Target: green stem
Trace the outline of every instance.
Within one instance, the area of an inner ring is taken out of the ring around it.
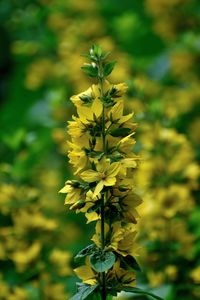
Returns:
[[[103,79],[102,64],[100,59],[98,63],[99,74],[98,79],[99,79],[100,89],[100,95],[102,102],[103,106],[102,119],[102,136],[103,148],[103,152],[106,153],[106,141],[105,122],[105,108],[103,100]],[[102,197],[101,212],[101,247],[102,251],[104,250],[105,246],[105,208],[104,203],[106,195],[104,193],[103,199]],[[105,272],[102,272],[101,274],[102,286],[101,296],[102,300],[106,300],[106,276]]]
[[[102,199],[101,212],[101,246],[102,250],[104,250],[105,244],[105,233],[104,235],[105,230],[104,225],[105,221],[105,217],[104,204],[104,198]]]
[[[101,209],[101,246],[102,250],[104,250],[105,244],[105,240],[104,231],[105,233],[104,222],[105,213],[104,210],[104,197],[102,202]],[[102,279],[101,277],[102,283],[102,295],[101,293],[102,300],[106,300],[106,276],[105,272],[102,272]]]

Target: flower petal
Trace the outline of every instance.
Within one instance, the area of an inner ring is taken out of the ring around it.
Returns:
[[[99,174],[98,172],[91,169],[87,170],[81,173],[80,177],[85,181],[87,182],[91,182],[98,181],[100,179]]]

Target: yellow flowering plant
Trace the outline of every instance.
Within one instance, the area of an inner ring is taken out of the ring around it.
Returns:
[[[107,79],[115,65],[115,61],[107,62],[109,53],[103,53],[100,46],[94,45],[85,56],[89,62],[82,67],[83,71],[98,81],[84,92],[70,98],[76,107],[78,116],[73,116],[68,126],[68,132],[70,136],[69,147],[69,161],[74,168],[75,180],[68,180],[60,192],[66,194],[65,204],[70,205],[71,210],[84,213],[87,219],[87,223],[96,222],[95,233],[92,238],[92,243],[78,253],[75,259],[85,263],[74,270],[83,283],[78,283],[78,292],[70,300],[87,299],[110,299],[121,291],[125,291],[150,296],[156,299],[162,299],[157,296],[136,287],[136,271],[141,271],[136,259],[139,247],[135,240],[137,234],[135,225],[139,216],[136,209],[142,202],[141,198],[135,193],[134,180],[135,170],[138,166],[139,158],[132,150],[135,143],[134,135],[137,125],[131,121],[133,114],[123,115],[124,104],[122,98],[127,89],[126,83],[114,84],[109,83]]]

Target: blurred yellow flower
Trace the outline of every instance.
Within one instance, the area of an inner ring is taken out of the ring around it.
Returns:
[[[49,258],[51,263],[52,263],[57,270],[57,273],[61,276],[63,276],[70,275],[72,270],[71,269],[69,266],[70,261],[71,257],[71,254],[68,252],[58,249],[53,249],[53,251],[51,253]]]
[[[149,272],[147,273],[148,279],[150,283],[150,285],[152,288],[159,287],[164,281],[164,274],[161,270],[161,272]]]
[[[190,274],[190,276],[193,280],[195,283],[200,284],[200,266],[196,267],[195,270],[194,268]]]
[[[23,272],[26,269],[27,265],[31,263],[37,259],[40,253],[41,249],[41,243],[39,242],[34,242],[33,244],[26,248],[21,250],[16,250],[11,256],[11,257],[15,264],[19,272]]]
[[[15,287],[13,293],[12,293],[8,296],[7,297],[8,300],[29,300],[29,296],[27,291],[24,289],[20,287]]]

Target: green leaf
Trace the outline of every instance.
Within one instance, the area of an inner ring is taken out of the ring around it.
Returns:
[[[87,300],[102,300],[101,293],[97,290],[95,290],[95,292],[91,294],[87,297]],[[108,296],[107,299],[105,300],[108,300]]]
[[[109,132],[111,136],[112,135],[114,137],[126,137],[129,133],[130,135],[131,129],[129,128],[117,128],[115,129],[114,129]]]
[[[123,157],[124,156],[118,153],[117,153],[114,155],[110,156],[110,162],[116,162],[120,161]]]
[[[23,141],[24,141],[26,133],[24,129],[22,128],[20,128],[16,130],[14,134],[10,135],[1,136],[3,141],[6,145],[14,150],[17,150],[20,146]]]
[[[85,72],[85,73],[91,77],[97,77],[98,73],[98,69],[97,67],[93,67],[93,66],[89,64],[87,65],[86,65],[80,68]]]
[[[130,188],[126,186],[121,185],[118,187],[119,191],[124,192],[130,189]]]
[[[86,104],[91,103],[93,99],[93,97],[85,94],[81,94],[83,95],[79,96],[79,99],[85,103]]]
[[[86,53],[82,53],[80,56],[87,58],[89,61],[91,58],[91,56],[90,55]]]
[[[97,46],[96,44],[92,46],[92,51],[93,49],[94,55],[98,58],[100,58],[102,54],[102,49],[98,44]]]
[[[130,255],[125,256],[127,257],[123,257],[121,256],[120,258],[122,263],[122,267],[123,267],[127,270],[134,270],[141,271],[141,269],[135,258]]]
[[[104,76],[108,76],[112,71],[113,70],[116,63],[116,61],[111,61],[113,62],[106,63],[103,68]]]
[[[107,58],[111,53],[112,52],[107,52],[103,54],[101,58],[103,60],[107,59]]]
[[[85,150],[86,154],[91,157],[94,158],[96,158],[100,160],[104,155],[105,153],[101,151],[88,151],[86,148]]]
[[[112,252],[98,251],[90,256],[90,262],[93,269],[98,272],[102,272],[106,271],[112,267],[115,262],[115,260],[116,258],[114,253]]]
[[[96,283],[96,285],[92,285],[80,284],[78,290],[78,292],[71,298],[69,299],[72,300],[81,300],[88,299],[89,296],[94,293],[98,286]]]
[[[123,291],[132,293],[144,295],[149,296],[155,299],[159,300],[163,300],[162,298],[152,293],[145,290],[138,288],[128,287],[124,286],[126,287],[122,287],[122,289]]]
[[[74,260],[78,260],[78,259],[89,255],[92,254],[92,253],[96,247],[94,244],[91,244],[89,245],[83,249],[79,252],[78,253],[74,258]]]
[[[105,300],[112,300],[113,298],[113,296],[108,294],[107,297],[107,299]]]

